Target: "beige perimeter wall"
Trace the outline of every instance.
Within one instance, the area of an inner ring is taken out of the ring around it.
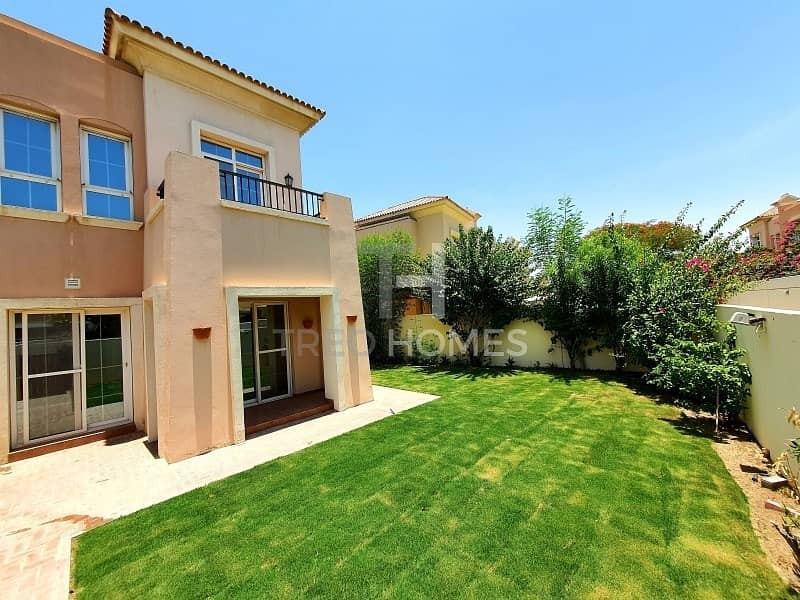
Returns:
[[[490,358],[491,365],[502,366],[507,364],[509,357],[513,358],[514,365],[520,367],[545,367],[570,368],[568,354],[557,344],[551,344],[551,334],[542,328],[538,323],[531,321],[514,321],[507,326],[501,334],[494,339],[491,351],[499,354]],[[460,346],[447,335],[450,328],[432,315],[404,316],[399,324],[403,340],[425,338],[438,342],[444,340],[446,345],[444,354],[449,357],[459,355]],[[592,352],[586,356],[584,367],[591,370],[615,370],[615,362],[613,356],[606,350]],[[397,346],[397,350],[410,354],[409,346]]]
[[[737,332],[737,346],[746,351],[745,360],[750,367],[753,379],[750,389],[750,395],[743,416],[745,421],[761,445],[769,449],[773,458],[777,458],[786,448],[786,442],[799,434],[787,421],[786,417],[789,410],[800,407],[800,387],[797,382],[797,369],[800,362],[800,276],[769,280],[756,288],[733,298],[726,304],[717,309],[721,321],[728,321],[734,312],[745,312],[767,319],[762,326],[735,325]]]

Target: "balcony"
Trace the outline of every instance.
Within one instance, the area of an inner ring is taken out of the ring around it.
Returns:
[[[220,196],[222,200],[240,203],[248,206],[266,208],[324,220],[321,211],[323,195],[315,192],[280,183],[251,176],[243,173],[220,170],[219,174]],[[157,198],[164,199],[164,180],[157,189]]]
[[[262,179],[239,172],[219,170],[220,194],[223,200],[238,202],[247,205],[283,211],[295,214],[322,219],[321,212],[322,195],[314,192],[272,181]]]

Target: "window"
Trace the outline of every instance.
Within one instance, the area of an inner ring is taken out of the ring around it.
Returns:
[[[49,120],[7,110],[0,108],[0,193],[0,204],[25,208],[53,211],[59,210],[58,190],[59,182],[58,144],[55,121]]]
[[[238,201],[251,204],[261,204],[261,186],[259,180],[265,179],[264,157],[229,145],[201,138],[201,152],[202,156],[218,163],[220,174],[220,191],[222,199]],[[235,177],[233,173],[240,175]]]
[[[82,170],[84,197],[84,211],[86,215],[104,218],[123,220],[133,220],[132,203],[132,187],[130,142],[126,139],[89,130],[81,130]]]

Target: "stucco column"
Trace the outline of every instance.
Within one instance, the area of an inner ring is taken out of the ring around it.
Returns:
[[[166,350],[168,369],[167,380],[169,404],[165,420],[160,414],[158,423],[159,451],[168,461],[180,460],[212,448],[230,444],[233,440],[229,395],[226,309],[223,285],[222,224],[218,170],[214,162],[172,151],[166,160],[164,215],[166,284],[163,346]]]
[[[367,340],[364,319],[357,255],[356,241],[351,202],[349,198],[326,192],[323,196],[323,213],[330,226],[330,252],[332,285],[337,289],[339,342],[337,350],[343,353],[344,383],[346,390],[346,398],[345,407],[358,405],[373,400]]]

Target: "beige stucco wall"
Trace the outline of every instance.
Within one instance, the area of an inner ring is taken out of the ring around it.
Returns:
[[[285,173],[292,173],[295,187],[302,187],[302,176],[300,158],[300,135],[298,131],[201,92],[167,80],[145,69],[144,76],[144,110],[148,134],[147,143],[148,184],[156,188],[164,178],[164,162],[169,152],[176,151],[188,154],[193,154],[192,121],[196,121],[273,148],[274,152],[270,159],[275,166],[272,170],[277,181],[282,182]]]
[[[431,254],[435,244],[441,244],[446,238],[450,234],[446,232],[444,215],[439,211],[428,213],[417,217],[417,235],[416,239],[418,251],[424,255]]]
[[[331,285],[331,266],[329,258],[330,228],[326,223],[317,223],[280,218],[270,214],[232,208],[220,208],[220,212],[223,242],[222,253],[225,286],[315,286]]]
[[[173,152],[167,157],[164,207],[152,223],[162,222],[162,236],[153,238],[152,256],[162,256],[165,263],[165,285],[146,290],[145,295],[153,298],[155,360],[156,382],[150,389],[158,408],[157,425],[160,455],[172,462],[244,438],[241,392],[234,393],[241,369],[238,341],[238,298],[288,299],[291,328],[309,316],[322,338],[322,373],[319,357],[298,355],[299,347],[293,347],[295,392],[323,388],[339,410],[371,400],[372,395],[350,199],[326,193],[321,210],[328,220],[319,223],[268,212],[261,213],[227,207],[220,202],[217,169],[211,161]],[[212,335],[206,340],[195,339],[191,330],[210,326]],[[324,295],[308,296],[313,288],[325,289]],[[230,290],[242,290],[230,297]]]
[[[729,299],[726,304],[792,310],[800,310],[800,275],[773,279],[761,282],[751,289]]]
[[[769,449],[772,457],[777,458],[785,449],[788,440],[798,436],[798,432],[785,420],[790,409],[800,407],[800,391],[794,376],[800,355],[800,310],[788,310],[741,305],[728,304],[718,307],[718,315],[721,321],[728,321],[733,313],[739,311],[754,313],[767,319],[762,326],[735,325],[737,332],[737,346],[747,351],[744,360],[750,367],[752,378],[749,397],[743,415],[745,421],[761,445]]]
[[[163,214],[164,222],[164,256],[166,267],[165,310],[156,334],[166,338],[167,384],[167,397],[158,399],[158,422],[159,454],[172,462],[209,449],[229,444],[232,440],[231,431],[232,416],[228,393],[227,317],[223,291],[222,230],[220,224],[219,187],[215,164],[202,159],[194,159],[173,153],[168,158]],[[209,339],[198,339],[193,334],[193,329],[211,327]]]
[[[355,406],[373,400],[368,351],[360,281],[351,199],[336,194],[324,193],[323,214],[330,226],[330,243],[328,256],[331,272],[331,285],[338,291],[337,298],[339,306],[339,322],[333,324],[335,328],[340,328],[342,341],[340,349],[343,354],[345,397],[341,403],[343,407]]]
[[[497,352],[498,356],[489,356],[489,364],[496,366],[506,366],[509,357],[513,358],[514,365],[520,367],[546,367],[569,368],[569,357],[559,344],[552,345],[551,334],[535,321],[517,320],[506,326],[501,334],[493,338],[491,352]],[[445,342],[445,355],[449,357],[458,355],[461,348],[448,334],[450,328],[432,315],[415,315],[402,317],[399,327],[403,341],[428,338],[437,343]],[[615,360],[608,350],[593,351],[585,357],[584,368],[591,370],[615,370]],[[397,350],[411,354],[408,345],[398,346]],[[424,350],[424,344],[419,346]]]
[[[0,56],[6,57],[0,70],[0,105],[21,108],[57,119],[60,145],[62,211],[73,214],[83,214],[80,145],[80,124],[130,136],[132,150],[135,220],[143,219],[143,198],[146,182],[145,136],[141,78],[128,66],[4,16],[0,14]],[[13,248],[13,259],[0,263],[0,298],[79,296],[99,297],[140,295],[142,288],[142,232],[111,229],[82,225],[71,219],[64,223],[38,221],[0,216],[0,238],[8,248]],[[82,290],[64,291],[65,277],[81,277]]]
[[[287,302],[288,306],[288,326],[290,330],[289,342],[292,359],[292,374],[293,390],[295,394],[324,389],[322,346],[321,341],[321,322],[319,298],[288,298]],[[312,323],[310,328],[305,328],[302,322],[308,318]]]

